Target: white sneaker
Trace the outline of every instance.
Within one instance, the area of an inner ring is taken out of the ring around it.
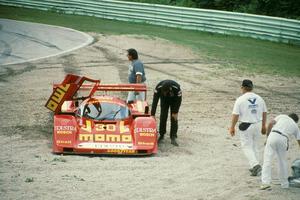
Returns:
[[[271,190],[271,185],[269,184],[263,184],[260,186],[260,190]]]

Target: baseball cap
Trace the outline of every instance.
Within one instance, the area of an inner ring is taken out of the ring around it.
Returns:
[[[253,84],[251,80],[247,79],[246,79],[242,81],[242,87],[244,87],[253,88]]]

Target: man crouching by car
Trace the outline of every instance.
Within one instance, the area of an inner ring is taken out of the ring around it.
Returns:
[[[182,92],[178,83],[172,80],[165,80],[160,82],[159,82],[155,88],[152,105],[151,114],[154,118],[155,116],[156,110],[159,99],[160,99],[161,112],[160,115],[160,124],[159,129],[160,137],[159,135],[158,143],[162,142],[164,138],[164,136],[166,132],[166,126],[168,115],[168,111],[170,107],[171,113],[171,126],[170,133],[171,143],[175,146],[179,146],[176,140],[177,136],[178,124],[178,114],[182,99]]]

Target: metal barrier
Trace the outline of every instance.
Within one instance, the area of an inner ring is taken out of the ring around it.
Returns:
[[[273,41],[300,45],[300,21],[281,18],[247,14],[221,11],[170,6],[142,3],[137,3],[120,1],[100,0],[45,0],[41,1],[37,0],[0,0],[0,5],[4,5],[13,6],[59,12],[70,14],[93,16],[107,19],[111,19],[135,22],[140,22],[171,27],[194,30],[233,35],[237,35]]]

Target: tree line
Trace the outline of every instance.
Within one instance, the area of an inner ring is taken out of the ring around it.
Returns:
[[[189,7],[197,8],[210,9],[238,12],[254,14],[280,17],[297,19],[300,20],[300,0],[131,0],[137,2],[159,4]]]

